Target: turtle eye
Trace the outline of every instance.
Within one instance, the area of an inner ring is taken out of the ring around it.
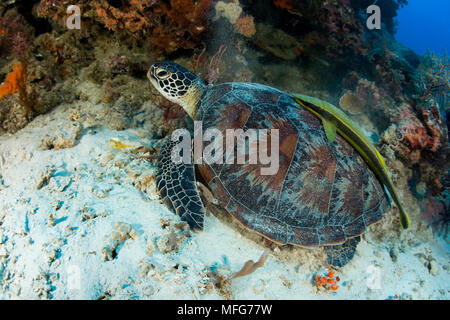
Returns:
[[[165,78],[169,77],[169,73],[165,70],[160,68],[156,70],[156,76],[161,79],[167,79]]]

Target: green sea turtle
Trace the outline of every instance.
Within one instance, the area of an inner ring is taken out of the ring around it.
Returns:
[[[225,83],[209,87],[196,75],[183,67],[172,62],[158,62],[150,67],[147,76],[158,91],[169,100],[182,106],[193,120],[202,121],[203,128],[214,127],[224,133],[228,129],[279,129],[279,169],[275,175],[260,175],[261,164],[211,164],[202,163],[198,169],[209,188],[222,207],[246,227],[277,243],[311,247],[325,246],[329,265],[342,266],[352,259],[361,235],[369,225],[379,221],[389,206],[389,200],[382,184],[361,155],[342,135],[334,135],[331,142],[318,115],[304,107],[309,102],[271,87],[254,83]],[[193,164],[174,163],[171,159],[172,148],[177,144],[169,139],[161,151],[157,165],[157,187],[166,205],[194,229],[202,229],[205,210],[198,192]]]

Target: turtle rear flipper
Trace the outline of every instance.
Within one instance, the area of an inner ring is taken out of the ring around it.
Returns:
[[[360,241],[360,236],[358,236],[348,240],[341,245],[325,246],[325,251],[327,254],[327,263],[333,266],[341,267],[348,263],[353,257],[355,253],[357,245]]]
[[[196,184],[194,168],[193,164],[176,163],[171,160],[172,149],[177,144],[169,139],[162,148],[158,159],[156,179],[157,187],[163,201],[170,210],[180,216],[182,220],[186,221],[192,229],[203,229],[203,225],[205,210],[198,191]]]

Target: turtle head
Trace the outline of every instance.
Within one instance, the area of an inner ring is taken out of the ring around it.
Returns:
[[[152,84],[164,97],[173,102],[182,106],[189,115],[193,118],[197,104],[207,87],[198,76],[185,68],[173,62],[168,61],[155,63],[151,66],[147,74],[147,76]]]

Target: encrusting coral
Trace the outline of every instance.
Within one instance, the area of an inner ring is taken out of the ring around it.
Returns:
[[[1,56],[5,56],[9,54],[15,55],[17,57],[21,57],[25,56],[29,47],[33,44],[34,38],[34,31],[33,27],[29,25],[23,16],[19,14],[17,8],[6,11],[4,15],[0,17],[0,42]]]
[[[5,98],[10,95],[18,94],[19,100],[21,105],[23,109],[23,116],[25,119],[29,118],[32,112],[32,107],[31,96],[28,89],[27,80],[27,76],[25,67],[22,62],[18,62],[13,65],[13,71],[7,75],[5,80],[0,86],[0,100]],[[19,119],[18,128],[22,127],[25,123]]]
[[[83,0],[78,3],[81,9],[81,14],[84,23],[91,25],[99,23],[111,31],[122,31],[137,41],[150,40],[158,51],[169,53],[179,49],[191,49],[197,46],[201,40],[201,35],[205,33],[207,29],[212,0],[176,0],[164,1],[146,0],[142,1],[134,0],[127,3],[113,4],[103,0],[87,1]],[[65,10],[72,2],[68,0],[59,0],[55,1],[41,1],[37,9],[38,16],[51,19],[63,26],[67,15]]]
[[[16,93],[20,91],[25,91],[27,77],[22,63],[18,62],[13,65],[13,71],[7,75],[5,81],[1,84],[0,89],[0,99],[1,99],[8,95]]]
[[[328,270],[325,275],[320,276],[322,275],[317,274],[314,276],[314,280],[315,286],[319,289],[323,288],[327,291],[331,290],[334,291],[338,290],[339,286],[336,284],[340,281],[340,277],[335,275],[335,272],[331,270],[331,266],[328,266],[327,269]]]

